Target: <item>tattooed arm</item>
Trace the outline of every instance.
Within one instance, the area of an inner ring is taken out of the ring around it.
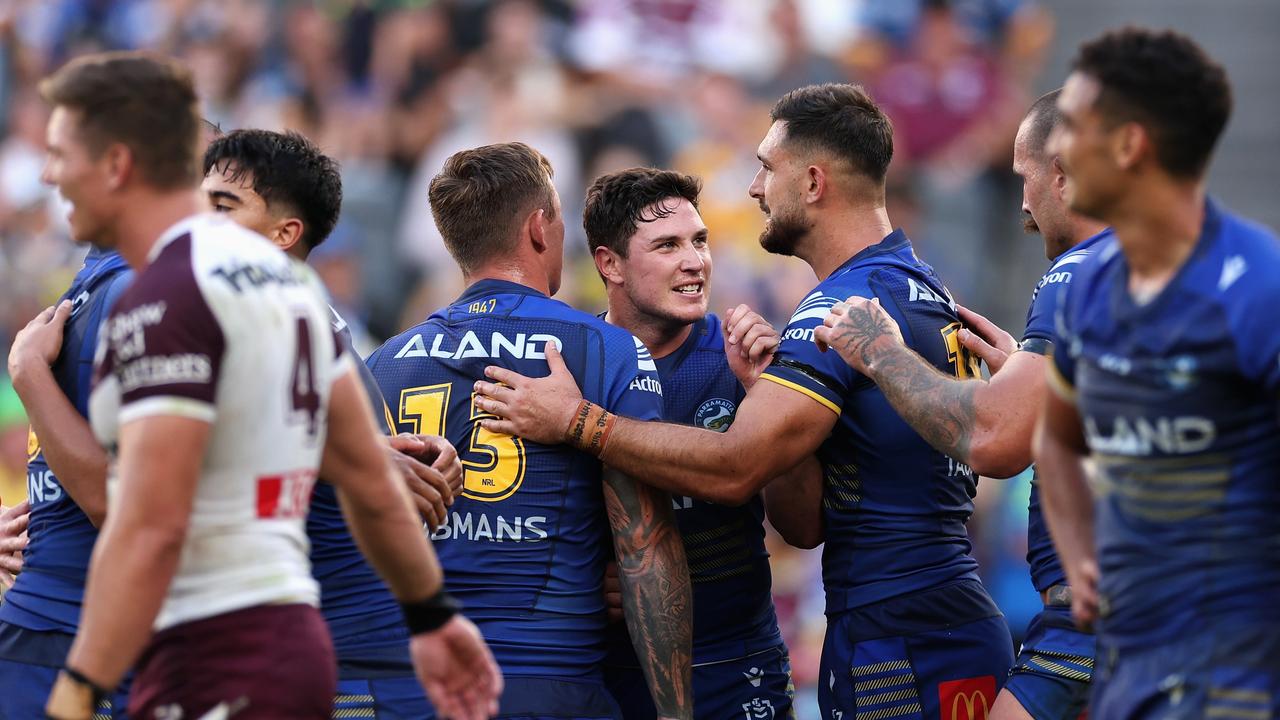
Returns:
[[[669,495],[612,470],[605,469],[604,493],[619,570],[624,614],[632,642],[647,681],[659,718],[692,718],[691,666],[692,610],[691,588],[682,539],[677,528]]]
[[[898,414],[934,448],[971,466],[979,474],[995,477],[1009,477],[1025,469],[1031,460],[1031,438],[1044,393],[1045,356],[1030,352],[1015,352],[989,381],[980,378],[964,379],[946,375],[905,344],[898,326],[877,300],[853,297],[833,307],[823,326],[815,330],[815,341],[836,350],[846,362],[875,382]]]

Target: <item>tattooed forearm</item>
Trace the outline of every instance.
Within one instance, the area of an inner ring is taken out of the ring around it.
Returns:
[[[876,383],[897,413],[934,448],[963,462],[969,462],[972,434],[977,421],[974,397],[980,383],[962,380],[943,374],[899,340],[891,319],[876,310],[854,308],[835,328],[832,344],[842,355]]]
[[[659,716],[666,718],[692,718],[691,664],[692,618],[691,588],[683,544],[677,528],[668,495],[615,472],[606,472],[604,493],[618,564],[626,623]]]

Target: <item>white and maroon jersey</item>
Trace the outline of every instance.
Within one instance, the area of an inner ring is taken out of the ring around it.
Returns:
[[[194,498],[194,506],[178,569],[155,625],[156,630],[264,603],[318,603],[318,591],[309,569],[305,517],[324,442],[331,385],[347,369],[351,360],[335,342],[328,308],[315,275],[260,236],[221,217],[202,214],[185,220],[166,231],[149,256],[150,263],[113,307],[99,344],[89,413],[95,434],[114,456],[120,427],[139,418],[161,415],[199,419],[212,425]],[[109,504],[117,501],[115,470],[109,478]]]

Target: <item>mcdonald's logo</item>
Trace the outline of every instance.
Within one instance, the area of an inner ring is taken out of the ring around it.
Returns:
[[[989,675],[940,683],[939,688],[940,708],[943,720],[986,720],[994,703],[996,692],[995,676]]]

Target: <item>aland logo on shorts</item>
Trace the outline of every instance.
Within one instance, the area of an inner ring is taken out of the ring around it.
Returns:
[[[733,421],[736,411],[736,407],[734,403],[728,400],[719,398],[714,398],[701,403],[695,414],[695,425],[718,432],[725,432]]]

